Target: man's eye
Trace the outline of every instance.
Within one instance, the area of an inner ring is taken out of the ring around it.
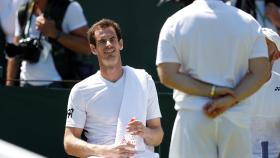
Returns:
[[[101,40],[97,43],[104,45],[106,42],[106,40]]]

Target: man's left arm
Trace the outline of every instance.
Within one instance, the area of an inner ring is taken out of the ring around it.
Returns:
[[[155,118],[146,121],[146,128],[141,121],[137,120],[131,121],[128,125],[127,130],[130,134],[134,135],[138,135],[142,137],[147,145],[154,146],[158,146],[162,142],[163,136],[163,130],[162,130],[160,118]]]
[[[161,125],[160,118],[156,118],[154,119],[148,120],[147,123],[147,127],[145,129],[143,137],[145,142],[147,145],[156,146],[160,145],[162,141],[164,133],[162,128]]]

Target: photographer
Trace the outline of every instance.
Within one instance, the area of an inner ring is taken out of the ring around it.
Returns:
[[[5,70],[7,62],[7,60],[4,53],[4,48],[7,42],[8,43],[14,43],[15,24],[16,22],[16,12],[20,5],[26,3],[26,0],[1,0],[0,3],[0,67],[4,68],[2,69],[3,81],[5,80]],[[1,84],[4,84],[2,81],[1,82]],[[0,80],[1,78],[1,73],[0,75]]]
[[[90,54],[90,50],[86,38],[86,34],[88,27],[82,8],[78,2],[67,0],[31,0],[28,4],[22,7],[19,11],[18,16],[19,24],[16,28],[16,34],[20,40],[18,46],[9,46],[6,50],[9,57],[7,72],[7,80],[6,85],[13,85],[16,74],[18,70],[17,61],[21,62],[20,74],[21,86],[26,87],[34,86],[43,87],[59,87],[63,86],[58,82],[54,82],[68,79],[79,79],[75,65],[75,54]]]

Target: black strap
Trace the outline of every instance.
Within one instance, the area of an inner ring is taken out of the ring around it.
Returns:
[[[34,11],[35,5],[35,0],[32,0],[25,4],[20,7],[18,13],[18,19],[21,30],[21,37],[24,38],[28,37],[29,36],[29,32],[31,24],[32,15]],[[28,26],[27,30],[27,33],[25,33],[26,25],[28,25],[27,28]]]
[[[1,75],[0,78],[0,85],[3,84],[4,84],[6,72],[6,68],[7,60],[5,58],[4,50],[6,41],[5,37],[6,37],[0,23],[0,67],[2,67],[2,70],[0,70],[2,74],[0,74]]]

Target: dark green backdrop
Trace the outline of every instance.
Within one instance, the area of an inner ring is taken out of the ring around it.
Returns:
[[[45,156],[52,158],[58,158],[67,157],[63,148],[63,138],[66,115],[67,102],[69,90],[50,89],[21,88],[17,87],[6,87],[0,86],[0,118],[1,122],[0,139],[2,139],[17,145]],[[171,132],[176,111],[173,108],[173,101],[170,94],[160,93],[159,98],[161,111],[163,116],[162,120],[162,124],[165,134],[163,144],[158,148],[158,152],[161,154],[161,158],[167,158],[170,140]]]
[[[66,107],[69,90],[34,89],[10,87],[6,87],[0,86],[0,118],[1,122],[0,139],[3,139],[48,157],[55,158],[67,157],[63,149],[63,136],[66,113]],[[160,29],[167,17],[179,9],[180,6],[171,3],[167,3],[157,8],[158,0],[122,0],[117,1],[95,0],[78,0],[84,9],[85,14],[88,21],[89,25],[102,18],[110,18],[118,22],[122,28],[124,41],[124,49],[122,55],[124,65],[129,65],[138,68],[144,68],[152,75],[155,80],[159,80],[156,73],[155,61],[157,42]],[[175,115],[172,98],[168,89],[164,88],[159,84],[157,84],[159,95],[160,106],[163,116],[162,123],[165,133],[164,141],[158,150],[161,154],[161,158],[167,158],[171,132]],[[86,59],[89,62],[93,63],[95,70],[98,70],[97,59],[93,56]]]

